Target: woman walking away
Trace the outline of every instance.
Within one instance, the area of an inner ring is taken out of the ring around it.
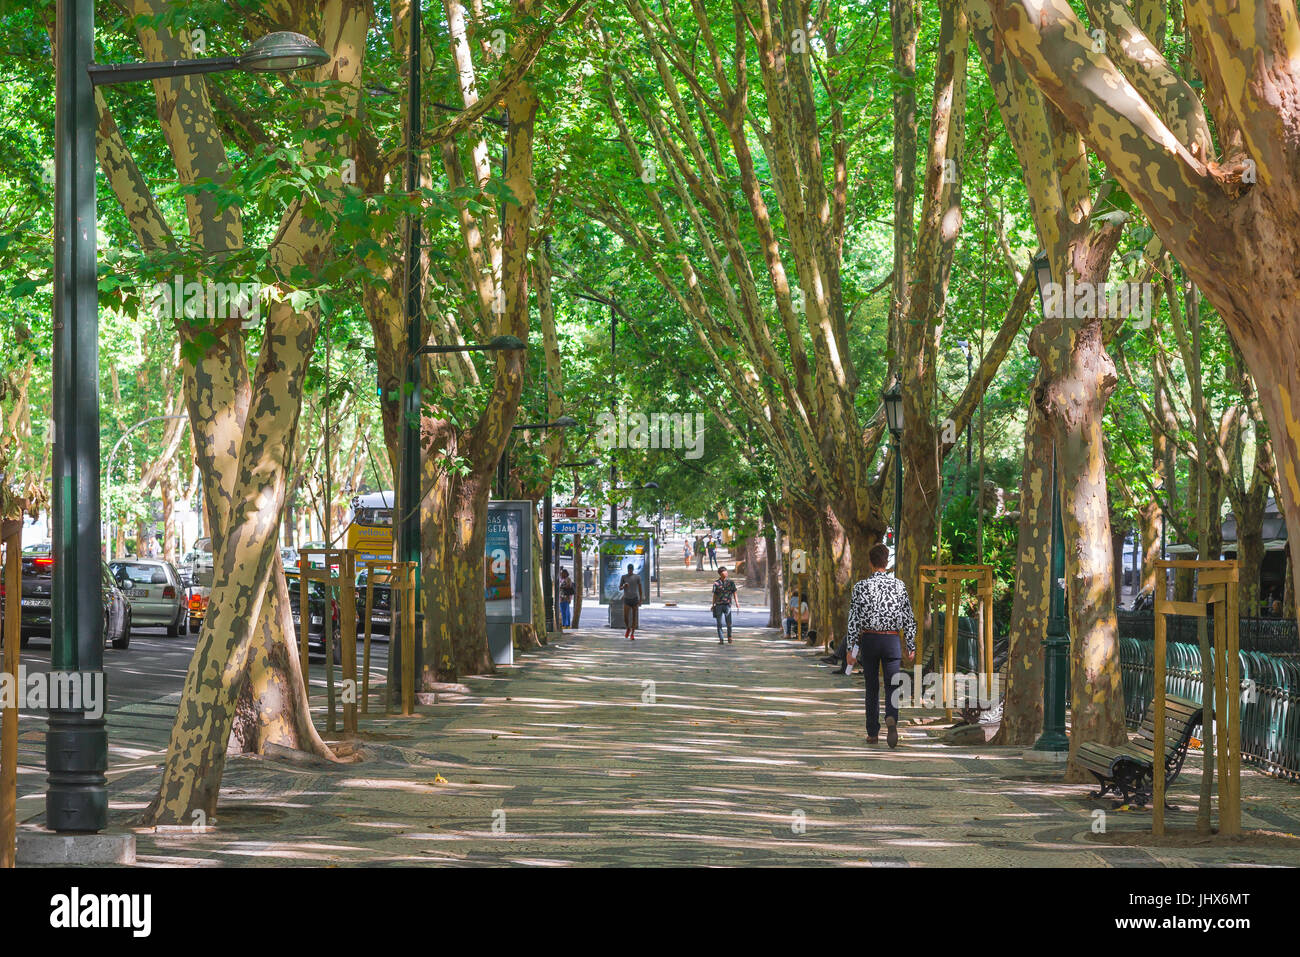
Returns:
[[[642,583],[641,576],[635,573],[633,564],[627,564],[627,573],[620,580],[619,588],[622,593],[625,623],[627,627],[625,631],[625,637],[635,641],[635,631],[639,625],[638,614],[639,605],[642,600]]]
[[[710,566],[712,568],[717,568],[716,556],[717,554],[717,543],[710,537],[707,543],[707,549]]]
[[[898,705],[893,692],[902,654],[900,636],[905,635],[909,662],[915,652],[916,623],[905,584],[887,572],[889,549],[885,544],[876,544],[868,553],[873,572],[868,578],[858,581],[853,589],[846,633],[846,658],[850,669],[856,661],[861,660],[866,681],[865,700],[868,743],[877,743],[880,725],[879,702],[879,669],[883,666],[885,682],[885,708],[888,746],[897,747]]]
[[[684,552],[685,568],[689,570],[692,554],[691,544],[689,539],[684,539],[683,545],[684,547]]]
[[[719,578],[713,582],[711,612],[715,618],[719,645],[723,644],[723,619],[725,615],[727,631],[726,643],[732,643],[732,613],[731,604],[740,605],[734,581],[729,580],[726,567],[721,567],[719,571]]]
[[[571,605],[575,592],[575,585],[570,577],[567,569],[561,569],[560,573],[559,590],[561,618],[561,624],[563,628],[571,627]]]

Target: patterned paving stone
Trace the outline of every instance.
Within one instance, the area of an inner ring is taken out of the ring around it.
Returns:
[[[1062,784],[1023,765],[1017,749],[946,747],[920,727],[904,727],[899,750],[865,744],[860,681],[830,674],[815,653],[758,628],[738,632],[736,645],[718,647],[704,623],[648,632],[633,645],[601,628],[578,632],[526,656],[506,677],[471,680],[472,698],[428,707],[419,721],[374,716],[363,724],[364,763],[303,767],[249,756],[230,759],[216,827],[191,835],[139,833],[139,860],[152,865],[484,865],[959,866],[1185,866],[1214,863],[1295,864],[1279,851],[1236,852],[1225,860],[1212,850],[1104,847],[1088,840],[1095,807],[1084,786]],[[124,825],[153,796],[160,750],[165,739],[165,705],[140,723],[139,742],[118,741],[123,753],[111,785],[113,818]],[[1242,781],[1249,826],[1300,829],[1300,791],[1286,783],[1249,773]],[[1170,797],[1185,810],[1171,812],[1171,821],[1192,814],[1197,776],[1191,768]],[[1107,811],[1111,829],[1149,827],[1149,814]],[[115,717],[121,735],[131,735],[125,715]]]

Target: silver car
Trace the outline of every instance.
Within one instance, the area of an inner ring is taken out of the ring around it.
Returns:
[[[130,603],[133,626],[166,626],[168,637],[180,636],[187,625],[187,590],[175,568],[165,560],[140,558],[114,561],[109,565],[113,575]]]

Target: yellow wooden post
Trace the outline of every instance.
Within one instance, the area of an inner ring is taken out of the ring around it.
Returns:
[[[945,720],[952,720],[952,710],[951,705],[954,699],[954,681],[957,634],[957,614],[960,609],[960,580],[948,578],[945,582],[945,622],[943,678],[941,686],[943,690],[945,710]]]
[[[342,619],[342,653],[344,686],[352,692],[344,697],[344,731],[355,733],[357,729],[357,716],[356,693],[358,688],[356,669],[356,606],[355,583],[355,551],[346,548],[341,554],[340,567],[340,602]]]
[[[310,617],[308,595],[308,570],[310,566],[310,557],[305,551],[300,554],[299,568],[300,588],[299,618],[300,636],[300,661],[304,684],[304,692],[310,701],[309,658],[309,627]]]
[[[4,669],[14,693],[0,718],[2,729],[0,736],[0,868],[14,868],[16,863],[16,792],[18,740],[18,674],[21,639],[21,520],[4,524],[11,533],[6,537],[4,575],[6,597],[3,632]]]
[[[402,647],[402,687],[403,715],[414,715],[414,694],[415,672],[414,666],[415,632],[415,595],[414,562],[402,562],[402,572],[403,582]]]
[[[1232,799],[1233,803],[1230,824],[1232,830],[1228,833],[1239,834],[1241,827],[1241,744],[1242,740],[1240,699],[1241,689],[1239,650],[1239,615],[1238,590],[1235,583],[1228,587],[1227,599],[1228,655],[1226,672],[1231,691],[1232,711],[1231,762]]]
[[[986,678],[986,700],[992,704],[993,694],[993,646],[994,642],[993,625],[993,597],[992,568],[986,569],[980,583],[981,610],[982,614],[984,659]]]
[[[362,714],[368,714],[368,705],[371,659],[372,617],[373,607],[373,586],[377,563],[370,563],[368,567],[365,602],[362,688],[361,701],[361,710]],[[390,623],[391,617],[392,603],[391,598],[392,590],[390,585]],[[391,639],[391,623],[390,625],[390,641]]]
[[[1166,624],[1165,607],[1168,603],[1165,598],[1163,589],[1158,585],[1155,596],[1154,611],[1154,678],[1153,697],[1154,741],[1152,831],[1155,836],[1163,836],[1165,832],[1164,808],[1165,780],[1163,770],[1163,761],[1165,734],[1166,688]],[[1163,583],[1166,564],[1161,560],[1157,560],[1157,582]]]

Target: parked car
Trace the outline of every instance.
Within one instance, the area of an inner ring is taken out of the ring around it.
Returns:
[[[308,644],[309,654],[324,657],[324,617],[326,605],[325,585],[315,580],[308,580]],[[301,580],[299,575],[286,575],[290,603],[295,630],[295,641],[301,641]],[[333,661],[341,664],[341,653],[339,637],[341,628],[338,602],[330,598],[329,604],[333,621],[334,647]]]
[[[289,546],[280,547],[280,559],[282,567],[287,571],[298,569],[299,554],[297,549]]]
[[[200,564],[212,564],[214,559],[212,542],[210,537],[204,537],[196,540],[191,548],[182,557],[177,567],[183,579],[187,581],[192,577],[194,568]]]
[[[51,638],[52,612],[51,602],[54,559],[46,554],[25,555],[22,559],[22,591],[21,598],[22,616],[20,646],[26,648],[30,637]],[[120,650],[128,649],[132,625],[132,611],[129,601],[117,584],[108,566],[101,562],[101,591],[103,602],[102,632],[105,642]],[[2,636],[5,587],[0,582],[0,636]]]
[[[213,582],[213,565],[209,563],[200,563],[195,565],[189,580],[188,615],[189,622],[188,629],[190,633],[197,634],[200,630],[208,608]]]
[[[303,544],[298,551],[309,549],[324,549],[329,547],[328,543],[321,541],[312,541]],[[324,556],[314,555],[310,559],[311,567],[322,568],[325,566]],[[299,556],[294,567],[301,567],[301,558]]]
[[[134,624],[166,627],[168,637],[178,637],[186,627],[187,608],[187,589],[175,567],[169,562],[159,559],[139,558],[113,561],[109,566],[116,581],[123,590],[131,604]]]
[[[391,591],[388,571],[375,571],[375,580],[373,586],[371,621],[372,640],[381,635],[386,639],[390,635],[392,620]],[[365,625],[366,582],[371,569],[364,568],[357,572],[356,602],[358,643],[363,640]]]

